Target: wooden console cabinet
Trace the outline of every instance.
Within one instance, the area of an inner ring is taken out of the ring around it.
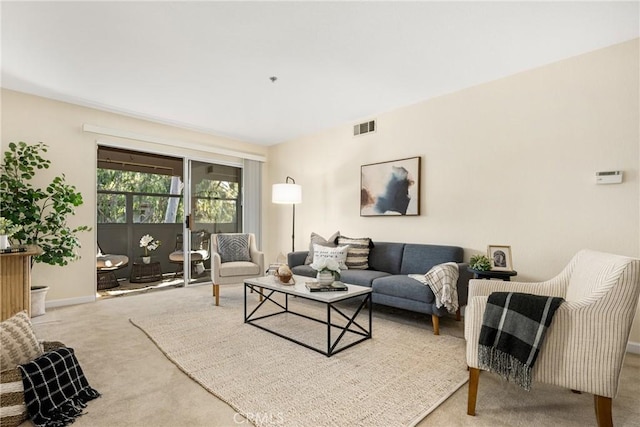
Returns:
[[[31,269],[30,265],[32,256],[38,255],[42,252],[40,248],[36,246],[28,246],[26,252],[4,253],[0,254],[0,304],[1,308],[0,313],[0,322],[25,309],[31,316],[31,300],[30,296],[31,278]]]

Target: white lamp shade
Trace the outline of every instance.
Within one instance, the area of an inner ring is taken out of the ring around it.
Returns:
[[[302,199],[302,191],[300,185],[294,184],[282,183],[284,184],[273,184],[272,189],[272,202],[279,204],[296,204],[301,203]]]

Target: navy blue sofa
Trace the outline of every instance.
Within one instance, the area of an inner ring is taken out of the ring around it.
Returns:
[[[439,319],[448,313],[445,307],[437,308],[434,295],[430,288],[414,279],[408,277],[409,274],[424,274],[436,265],[447,262],[457,262],[459,269],[459,276],[457,287],[460,308],[467,304],[468,283],[472,275],[467,270],[468,263],[463,263],[463,249],[455,246],[385,242],[374,242],[369,254],[369,270],[342,270],[340,279],[345,283],[372,287],[372,299],[374,303],[431,315],[435,335],[439,335]],[[288,264],[294,274],[311,277],[315,277],[316,271],[304,264],[308,251],[296,251],[288,254]],[[460,313],[458,309],[457,320],[460,320]]]

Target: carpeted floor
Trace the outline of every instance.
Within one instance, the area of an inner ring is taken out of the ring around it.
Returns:
[[[104,300],[95,303],[49,309],[45,315],[33,318],[39,338],[62,341],[73,347],[89,381],[104,396],[91,402],[87,408],[87,414],[77,420],[75,426],[115,427],[120,426],[227,426],[250,425],[245,419],[186,375],[165,357],[144,333],[130,323],[129,319],[173,313],[183,313],[222,309],[242,305],[241,285],[221,288],[221,307],[215,307],[210,286],[187,287]],[[417,426],[595,426],[592,395],[576,395],[567,390],[535,383],[531,392],[526,392],[489,374],[483,374],[480,381],[477,416],[466,416],[466,386],[462,387],[421,422]],[[628,354],[625,360],[619,394],[613,402],[613,419],[616,426],[638,426],[640,418],[640,356]],[[396,323],[421,329],[425,335],[431,335],[431,323],[427,317],[376,306],[376,316]],[[462,338],[462,323],[448,318],[441,321],[441,335]]]
[[[396,425],[413,426],[466,382],[468,377],[464,355],[465,341],[459,337],[426,335],[422,329],[375,317],[373,324],[373,339],[362,342],[330,358],[250,325],[243,323],[243,306],[232,305],[211,310],[132,318],[131,322],[145,331],[164,353],[190,376],[259,426],[296,425],[342,425],[367,427]],[[326,348],[326,326],[292,314],[284,314],[260,320],[262,325],[317,348]],[[321,320],[327,316],[324,306],[298,298],[289,298],[289,308]],[[345,312],[356,310],[350,304],[343,304],[340,309]],[[256,305],[257,297],[250,295],[249,311]],[[261,308],[261,315],[268,314],[275,305]],[[332,328],[332,337],[338,336],[338,328]],[[365,324],[366,312],[358,320]],[[285,302],[280,295],[277,300]]]

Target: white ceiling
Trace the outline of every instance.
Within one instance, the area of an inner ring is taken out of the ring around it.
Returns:
[[[639,2],[586,2],[128,2],[1,2],[2,87],[118,112],[255,143],[269,145],[346,123],[352,124],[390,110],[620,42],[639,37]],[[279,78],[272,84],[271,75]]]

